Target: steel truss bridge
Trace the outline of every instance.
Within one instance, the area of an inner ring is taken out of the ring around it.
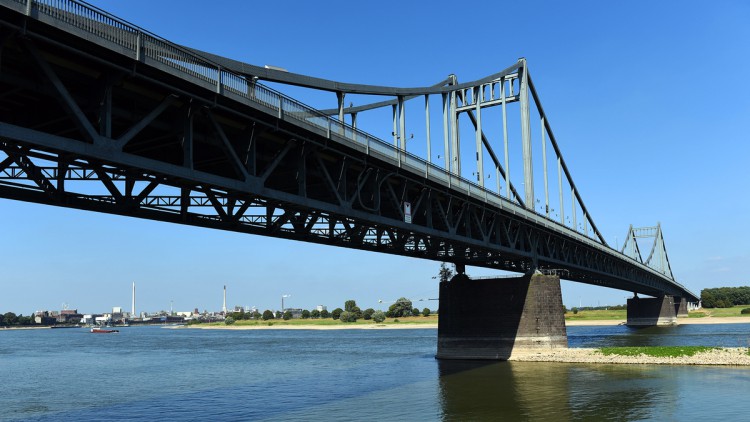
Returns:
[[[460,84],[454,76],[429,87],[399,88],[341,83],[255,66],[177,45],[94,7],[74,0],[0,0],[0,197],[24,201],[449,262],[519,272],[562,271],[566,279],[654,296],[673,295],[695,302],[699,298],[672,279],[660,227],[651,257],[643,261],[634,238],[644,234],[632,229],[622,252],[609,247],[594,223],[571,176],[523,58],[503,71],[476,81]],[[338,106],[328,110],[313,109],[262,84],[262,80],[334,93]],[[509,171],[509,132],[519,129],[507,120],[515,112],[520,118],[520,140],[522,147],[523,189],[516,189]],[[424,130],[425,159],[407,150],[406,104],[416,104]],[[393,142],[384,141],[358,128],[358,117],[382,108],[393,113],[386,124]],[[532,155],[532,113],[541,137],[544,198],[535,196],[534,167],[539,168],[538,154]],[[432,162],[432,126],[441,127],[443,163]],[[387,97],[385,101],[359,106],[345,106],[347,95]],[[494,152],[501,143],[491,139],[488,126],[502,127],[502,155]],[[496,175],[497,187],[485,186],[485,169]],[[430,104],[438,101],[440,109],[430,116]],[[549,173],[557,174],[557,184],[549,183]]]

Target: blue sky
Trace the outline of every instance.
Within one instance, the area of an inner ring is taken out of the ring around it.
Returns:
[[[426,86],[455,73],[464,82],[494,73],[525,57],[564,156],[590,212],[608,242],[622,244],[629,224],[643,227],[662,223],[673,271],[678,281],[697,293],[704,287],[750,285],[745,268],[750,259],[750,214],[747,123],[750,112],[750,61],[746,52],[750,36],[750,6],[743,2],[606,2],[426,2],[222,2],[129,0],[92,3],[174,42],[259,65],[272,64],[295,72],[334,80],[392,86]],[[0,310],[27,314],[38,309],[59,309],[64,302],[85,312],[102,312],[114,306],[130,307],[130,283],[138,283],[138,310],[168,309],[172,301],[176,310],[220,310],[222,285],[228,285],[228,304],[278,309],[282,294],[291,294],[285,304],[309,309],[321,303],[332,309],[353,298],[364,308],[404,296],[416,299],[437,297],[436,275],[439,263],[239,234],[0,200],[0,212],[5,234],[0,250],[4,262],[1,277]],[[563,282],[564,303],[569,306],[623,303],[630,293]],[[334,94],[317,95],[289,90],[303,101],[321,107],[335,107]],[[491,275],[492,271],[470,268],[471,275]],[[419,307],[437,307],[437,302],[417,302]]]

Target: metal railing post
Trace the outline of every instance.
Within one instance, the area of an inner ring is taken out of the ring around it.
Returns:
[[[142,61],[142,51],[141,53],[143,42],[142,38],[143,36],[142,32],[138,31],[136,35],[136,61]]]
[[[338,115],[339,123],[341,126],[340,134],[345,137],[344,114],[344,106],[345,92],[336,92],[337,97],[338,109]]]
[[[221,66],[217,66],[217,76],[216,93],[218,94],[222,94],[222,71]]]

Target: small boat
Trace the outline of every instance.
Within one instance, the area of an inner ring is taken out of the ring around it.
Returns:
[[[93,333],[119,333],[119,330],[115,329],[95,328],[91,328],[90,332]]]

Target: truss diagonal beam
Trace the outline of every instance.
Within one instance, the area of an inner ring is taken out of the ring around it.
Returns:
[[[95,142],[99,139],[99,135],[71,95],[55,72],[36,47],[31,41],[25,41],[23,44],[26,49],[34,60],[39,68],[52,84],[60,98],[62,103],[71,114],[77,125],[82,128],[83,132],[87,135],[90,141]]]
[[[115,147],[121,150],[139,133],[151,123],[169,107],[176,102],[178,96],[170,94],[165,97],[160,103],[160,104],[121,135],[115,142]]]

